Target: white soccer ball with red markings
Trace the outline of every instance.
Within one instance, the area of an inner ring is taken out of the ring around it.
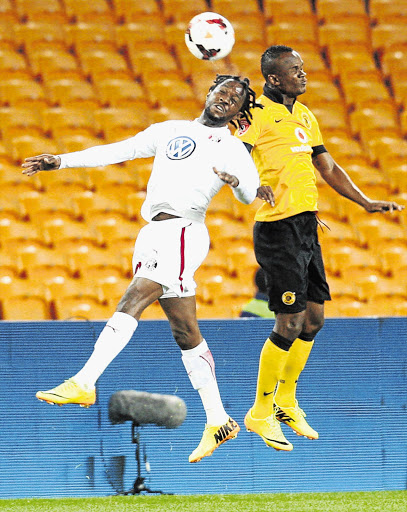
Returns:
[[[234,30],[231,24],[225,17],[213,12],[204,12],[191,19],[185,34],[185,39],[186,45],[192,54],[199,59],[215,61],[226,57],[231,51],[235,42]]]

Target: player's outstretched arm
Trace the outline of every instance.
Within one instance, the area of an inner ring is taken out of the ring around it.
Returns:
[[[61,160],[59,156],[48,154],[44,154],[40,155],[26,158],[22,165],[23,169],[22,173],[30,177],[40,171],[49,171],[58,169],[60,166]]]
[[[318,170],[325,181],[337,192],[341,195],[355,202],[361,206],[367,211],[371,213],[376,212],[390,212],[403,210],[404,206],[392,201],[373,200],[366,196],[353,182],[349,176],[333,159],[330,154],[326,152],[318,155],[313,158],[314,165]]]
[[[239,184],[239,179],[235,176],[228,173],[219,171],[214,167],[213,166],[213,170],[216,175],[224,182],[231,186],[232,188],[236,188]]]

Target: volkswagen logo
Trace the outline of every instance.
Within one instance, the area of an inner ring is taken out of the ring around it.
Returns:
[[[174,160],[179,160],[184,159],[190,156],[193,152],[195,150],[196,144],[192,139],[186,136],[180,136],[171,140],[167,145],[166,154],[169,159]]]

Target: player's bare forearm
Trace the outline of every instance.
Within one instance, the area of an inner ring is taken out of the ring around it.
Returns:
[[[371,213],[375,212],[400,211],[404,209],[404,206],[392,201],[377,200],[371,199],[362,192],[351,179],[344,169],[337,164],[328,153],[324,153],[313,158],[314,166],[318,169],[323,179],[337,192],[341,195],[355,202],[361,206],[367,211]]]
[[[60,167],[61,161],[60,157],[54,155],[48,154],[36,155],[38,156],[29,157],[25,159],[22,165],[23,169],[22,173],[30,177],[40,171],[49,171],[58,169]]]
[[[275,199],[274,194],[271,187],[267,185],[267,186],[263,185],[258,188],[256,197],[257,197],[267,202],[272,206],[274,207],[275,205]]]

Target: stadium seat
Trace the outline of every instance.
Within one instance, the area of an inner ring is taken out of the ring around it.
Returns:
[[[130,284],[129,280],[125,278],[120,276],[110,275],[111,276],[101,277],[96,280],[93,280],[93,284],[98,292],[99,297],[103,300],[103,302],[112,308],[112,311],[114,311],[119,301],[122,297]]]
[[[198,301],[196,306],[197,314],[198,319],[224,319],[231,318],[235,316],[231,305],[224,302],[220,304],[208,304],[202,303]]]
[[[161,15],[158,2],[155,0],[146,0],[142,2],[136,2],[133,0],[113,0],[113,9],[120,23],[129,23],[136,22],[148,15],[149,16],[153,16],[157,20]],[[145,29],[148,29],[147,24]]]
[[[243,237],[246,226],[244,223],[237,220],[229,213],[225,214],[220,214],[220,211],[215,212],[207,211],[206,223],[213,246],[225,244],[225,239],[236,239]]]
[[[88,76],[95,83],[105,78],[109,78],[113,76],[117,79],[119,78],[128,79],[132,79],[132,73],[128,66],[124,57],[118,51],[95,48],[88,48],[78,53],[81,66],[86,76]]]
[[[304,15],[307,16],[313,14],[311,3],[307,0],[291,0],[288,2],[285,0],[263,0],[263,8],[266,20],[269,21],[278,20],[282,18],[286,19],[295,16],[300,16]]]
[[[65,255],[62,252],[56,251],[48,247],[43,247],[32,244],[19,249],[15,256],[20,271],[20,275],[30,278],[33,282],[37,278],[37,283],[43,283],[42,279],[38,279],[38,277],[45,278],[56,275],[59,276],[69,275],[69,271]]]
[[[80,72],[77,61],[74,56],[65,49],[58,47],[55,48],[51,46],[46,48],[40,46],[37,50],[37,48],[30,49],[28,53],[28,58],[30,65],[30,67],[34,75],[40,77],[45,77],[50,73],[57,71],[62,72]]]
[[[147,105],[147,99],[145,95],[145,92],[141,84],[133,80],[118,78],[105,78],[94,85],[96,86],[98,97],[102,106],[107,107],[113,107],[126,108],[126,106],[137,100],[145,100]]]
[[[44,221],[41,227],[44,239],[48,245],[61,249],[64,249],[77,246],[79,242],[83,244],[86,243],[94,246],[100,244],[100,242],[95,234],[91,233],[88,227],[84,223],[70,220],[67,219],[62,216],[56,215],[52,218]]]
[[[346,20],[328,22],[320,26],[319,25],[318,33],[319,43],[321,47],[329,52],[331,47],[335,47],[338,43],[342,44],[346,42],[364,44],[367,49],[371,49],[370,27],[368,19],[354,18],[350,17]]]
[[[348,106],[358,106],[380,102],[380,101],[387,102],[390,100],[390,95],[388,90],[384,84],[377,79],[375,71],[373,74],[363,73],[363,75],[358,75],[349,74],[346,79],[341,83],[344,94],[345,100]]]
[[[297,47],[299,52],[302,44],[305,43],[318,44],[318,31],[316,21],[314,15],[303,15],[292,17],[282,21],[277,21],[265,27],[267,44],[269,45],[276,44],[283,40],[287,45]]]
[[[115,20],[114,12],[110,8],[109,2],[106,0],[93,0],[90,2],[84,2],[81,0],[64,0],[65,10],[70,23],[95,21],[102,22],[114,22]]]
[[[108,320],[112,315],[114,311],[112,311],[111,307],[100,303],[98,300],[89,298],[64,298],[55,300],[55,311],[56,319],[61,320],[96,320]]]
[[[361,244],[368,247],[374,247],[384,241],[393,240],[401,240],[405,238],[405,230],[399,225],[389,220],[387,220],[381,216],[376,216],[360,219],[356,226],[359,238]]]
[[[156,105],[164,105],[171,100],[196,99],[195,95],[191,86],[180,78],[166,78],[164,77],[145,84],[147,89],[148,96],[152,103]]]
[[[34,135],[44,135],[45,132],[42,123],[40,113],[32,109],[19,107],[0,107],[0,129],[3,139],[7,140],[17,135],[27,134]]]
[[[107,140],[119,140],[124,139],[133,135],[149,126],[150,122],[150,110],[144,103],[140,103],[139,107],[134,109],[117,107],[100,109],[94,112],[94,116],[97,130],[100,134],[101,132]]]
[[[84,243],[80,243],[68,249],[67,256],[67,260],[72,274],[76,277],[86,277],[88,269],[105,268],[114,268],[121,272],[123,271],[121,265],[115,258],[119,251],[110,251],[97,247],[85,241]]]
[[[240,45],[262,44],[264,46],[265,34],[265,27],[264,18],[261,12],[253,12],[237,18],[233,20],[233,26],[235,33],[235,44],[229,57],[234,57],[236,51]],[[259,65],[259,53],[258,53],[254,61]],[[244,72],[248,74],[248,71]]]
[[[366,133],[368,134],[374,131],[377,133],[381,131],[384,133],[388,130],[400,134],[396,108],[392,102],[378,102],[377,104],[368,106],[363,106],[350,113],[350,121],[353,135],[358,136],[362,133]]]
[[[17,14],[21,23],[25,23],[28,21],[37,21],[53,23],[56,25],[60,26],[67,22],[68,19],[62,6],[58,0],[15,0],[15,6]]]
[[[49,80],[46,85],[48,91],[50,103],[54,106],[58,106],[75,105],[81,108],[88,108],[93,109],[99,106],[99,104],[92,85],[82,80],[60,78],[60,79]]]
[[[79,134],[96,135],[95,122],[93,111],[86,109],[82,109],[78,107],[64,106],[44,109],[41,114],[42,124],[46,132],[56,137],[62,134]]]
[[[361,145],[357,141],[350,137],[345,133],[332,133],[332,135],[328,132],[324,138],[326,148],[332,154],[335,159],[348,158],[363,156],[363,151]]]
[[[401,240],[395,240],[393,245],[389,245],[383,244],[378,248],[379,252],[379,256],[381,264],[381,271],[387,276],[397,278],[399,270],[403,268],[407,270],[407,244]]]
[[[371,36],[373,49],[377,52],[378,56],[380,57],[386,52],[390,50],[397,49],[401,46],[406,46],[405,27],[405,21],[401,18],[395,18],[390,22],[381,23],[372,27]]]
[[[123,50],[129,48],[142,44],[158,43],[159,45],[171,44],[167,36],[167,30],[174,25],[169,26],[164,24],[160,18],[154,15],[145,15],[133,21],[122,25],[116,25],[116,39],[118,47]],[[182,35],[185,30],[185,24],[183,24],[183,28]]]
[[[145,77],[144,84],[147,89],[154,80],[154,76],[160,73],[168,76],[171,74],[181,79],[181,74],[178,69],[177,63],[170,52],[169,47],[162,43],[145,43],[141,42],[130,45],[127,48],[130,61],[135,75]]]
[[[0,47],[0,72],[3,79],[8,78],[17,78],[30,79],[31,75],[30,70],[23,55],[17,51],[13,49],[9,48]]]
[[[0,104],[4,106],[16,106],[32,108],[38,110],[39,110],[48,106],[47,99],[43,87],[38,83],[32,79],[20,78],[10,78],[2,80],[0,84]]]
[[[407,300],[402,297],[398,296],[380,295],[382,296],[376,295],[373,300],[368,303],[366,307],[366,311],[369,315],[374,316],[382,317],[397,316],[401,316],[405,317],[407,314]]]
[[[366,22],[367,20],[367,14],[365,8],[365,4],[364,0],[354,0],[349,4],[336,0],[316,0],[316,11],[318,19],[321,24],[330,22],[341,21],[345,21],[349,16],[353,19],[360,19]]]
[[[20,165],[24,160],[26,158],[30,156],[47,153],[54,154],[59,154],[59,148],[53,140],[41,135],[34,135],[24,134],[13,137],[9,140],[9,150],[14,163]]]
[[[343,245],[342,246],[332,247],[329,249],[328,256],[326,259],[327,267],[332,274],[339,276],[341,276],[343,272],[351,267],[354,268],[361,268],[368,267],[374,269],[379,269],[379,264],[376,257],[370,252],[365,249],[358,248],[353,245]]]
[[[11,297],[7,299],[2,299],[2,319],[10,321],[32,321],[51,320],[51,314],[47,302],[41,297],[28,296],[26,297]]]
[[[68,49],[66,38],[66,27],[65,25],[61,31],[61,25],[50,22],[38,20],[19,23],[14,25],[15,42],[17,43],[18,47],[24,49],[25,53],[29,55],[32,51],[42,49],[58,49]]]
[[[391,165],[387,167],[386,171],[392,192],[401,192],[407,190],[407,164],[403,163]]]
[[[248,14],[256,13],[260,11],[259,6],[257,0],[212,0],[211,5],[213,12],[220,13],[223,15],[233,24],[233,20],[236,18],[238,19]]]
[[[407,45],[404,46],[398,46],[385,51],[381,57],[381,67],[385,78],[389,79],[393,79],[397,81],[400,74],[407,75]]]
[[[136,238],[141,226],[133,221],[130,221],[113,213],[112,214],[107,213],[101,214],[97,217],[91,217],[89,222],[92,229],[98,234],[103,245],[113,250],[119,250],[122,248],[133,248]]]
[[[332,46],[330,49],[329,60],[332,73],[334,78],[339,78],[343,81],[346,81],[349,76],[356,73],[362,78],[365,73],[375,74],[377,79],[380,79],[380,73],[376,66],[372,53],[363,45],[347,45],[346,43],[342,45]]]
[[[325,78],[319,79],[315,77],[307,81],[307,89],[305,93],[301,97],[301,102],[306,104],[313,103],[313,98],[317,103],[319,105],[324,104],[328,102],[341,103],[343,101],[341,97],[340,91],[337,86],[333,83],[332,78]]]
[[[337,131],[335,130],[349,131],[348,125],[347,112],[345,107],[342,102],[337,104],[334,102],[330,102],[326,103],[323,103],[319,105],[313,106],[312,111],[316,117],[321,129],[323,136],[328,131]]]
[[[371,22],[375,25],[383,23],[390,22],[395,19],[402,19],[407,16],[407,2],[404,0],[370,0],[369,5],[369,11]]]
[[[72,201],[72,199],[68,196],[54,196],[36,191],[29,191],[20,195],[19,200],[20,205],[25,217],[35,224],[41,224],[44,220],[49,218],[56,214],[65,216],[69,219],[75,219],[76,215]]]
[[[167,24],[175,23],[179,21],[183,23],[186,29],[187,23],[196,15],[209,10],[205,1],[206,0],[199,0],[192,2],[186,2],[182,0],[162,0],[162,9],[164,18]],[[214,8],[214,12],[220,12],[226,16],[226,14],[221,11],[216,11]]]
[[[372,164],[379,164],[382,169],[386,169],[391,160],[397,161],[406,157],[407,153],[407,142],[398,136],[383,134],[382,136],[377,136],[373,139],[366,142],[366,149],[369,159]]]
[[[241,270],[250,268],[253,273],[258,268],[258,264],[255,257],[253,249],[244,245],[239,246],[241,247],[233,247],[226,249],[226,256],[229,272],[231,276],[240,277]]]

